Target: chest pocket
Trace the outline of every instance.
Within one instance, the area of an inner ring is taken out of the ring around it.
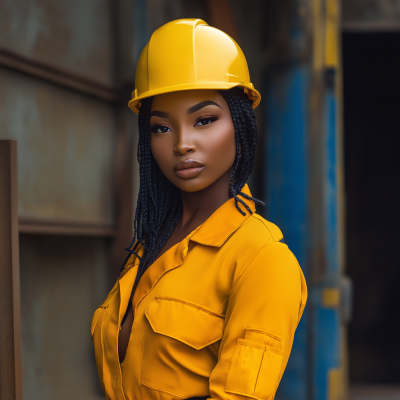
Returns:
[[[183,398],[205,396],[209,395],[209,377],[216,364],[219,345],[219,341],[223,336],[224,316],[206,309],[198,305],[178,299],[166,298],[156,298],[146,309],[145,314],[149,324],[149,329],[145,332],[143,351],[141,384],[152,389]]]

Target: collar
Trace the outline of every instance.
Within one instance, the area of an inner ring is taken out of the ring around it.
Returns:
[[[197,243],[216,247],[221,247],[233,232],[239,228],[250,215],[243,205],[239,203],[241,208],[245,213],[243,216],[235,207],[235,200],[233,197],[219,207],[207,220],[184,239],[165,252],[161,257],[156,260],[152,266],[145,271],[135,292],[132,302],[135,311],[142,298],[149,292],[163,275],[172,269],[179,267],[184,261],[188,252],[189,240]],[[130,293],[136,277],[139,261],[136,256],[125,268],[119,279],[120,293],[120,300],[119,325],[123,315],[127,307]],[[240,197],[254,213],[255,205],[253,201]],[[247,184],[241,191],[251,197],[251,194]],[[139,254],[143,253],[143,249],[140,245]]]
[[[237,209],[235,205],[235,199],[231,198],[216,210],[196,231],[190,238],[191,241],[201,244],[216,247],[221,247],[231,235],[233,233],[239,228],[250,215],[249,213],[242,204],[238,203],[239,207],[246,213],[243,216]],[[239,195],[239,198],[244,201],[253,212],[255,212],[255,205],[253,201],[246,199]],[[241,191],[251,197],[251,193],[247,184],[246,183]]]

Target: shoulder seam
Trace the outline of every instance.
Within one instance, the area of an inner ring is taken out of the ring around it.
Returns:
[[[255,213],[253,214],[252,215],[252,216],[262,223],[268,231],[270,234],[274,242],[277,242],[274,236],[269,228],[261,218],[262,217]]]

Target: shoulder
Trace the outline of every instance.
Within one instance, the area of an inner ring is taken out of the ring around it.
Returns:
[[[230,256],[234,258],[237,265],[247,265],[255,256],[266,248],[275,243],[278,244],[287,249],[287,246],[282,243],[283,235],[280,229],[274,224],[261,217],[260,215],[254,213],[248,216],[240,226],[236,229],[223,246],[224,248],[224,253],[228,252]]]
[[[279,227],[255,213],[250,216],[242,227],[241,233],[239,234],[244,242],[244,246],[247,250],[248,257],[242,266],[241,270],[240,279],[250,280],[254,279],[263,281],[267,280],[271,283],[273,283],[280,287],[279,282],[288,287],[297,288],[300,282],[302,287],[304,283],[304,277],[297,259],[290,249],[283,241],[283,235]]]
[[[283,235],[279,227],[255,213],[254,213],[248,217],[235,233],[233,236],[234,241],[239,240],[246,243],[247,246],[255,251],[259,250],[266,246],[275,242],[283,242]]]
[[[251,223],[254,227],[256,226],[274,242],[282,242],[283,240],[283,235],[279,227],[273,223],[265,219],[256,213],[253,213],[249,219],[250,219],[249,223]]]

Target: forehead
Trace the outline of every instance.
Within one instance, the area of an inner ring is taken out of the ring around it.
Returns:
[[[178,112],[186,112],[187,109],[192,106],[206,100],[210,100],[215,102],[220,105],[223,110],[226,110],[227,105],[221,94],[215,90],[201,89],[196,90],[192,90],[180,91],[162,94],[155,96],[153,100],[151,110],[163,111],[171,113]]]

